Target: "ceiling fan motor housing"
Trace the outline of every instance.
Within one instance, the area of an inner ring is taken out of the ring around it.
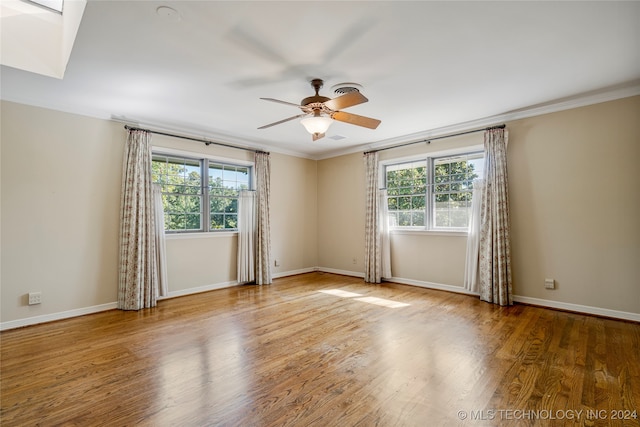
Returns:
[[[314,95],[303,99],[300,104],[300,105],[304,106],[308,106],[309,104],[316,103],[323,103],[331,99],[327,97],[318,95]]]
[[[322,79],[313,79],[310,83],[313,88],[314,88],[315,92],[314,96],[307,97],[302,100],[301,103],[302,106],[306,106],[313,107],[308,104],[317,103],[323,103],[331,99],[327,97],[319,95],[319,91],[323,86],[324,83]]]
[[[323,138],[330,123],[334,120],[375,130],[381,121],[379,120],[344,112],[340,110],[369,101],[366,97],[360,93],[360,85],[353,83],[342,83],[333,87],[336,93],[342,93],[337,98],[331,98],[319,95],[319,91],[323,84],[323,79],[314,79],[309,82],[315,91],[315,95],[303,99],[299,105],[271,98],[260,98],[265,100],[295,106],[301,109],[303,114],[298,115],[263,126],[258,129],[263,129],[305,116],[312,115],[301,120],[301,124],[311,133],[314,141]]]

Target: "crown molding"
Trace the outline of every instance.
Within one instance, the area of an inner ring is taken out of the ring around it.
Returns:
[[[315,160],[322,160],[345,155],[384,148],[399,144],[409,143],[466,131],[473,129],[491,126],[507,122],[596,104],[625,98],[640,95],[640,79],[630,83],[596,91],[588,92],[577,96],[559,99],[551,102],[523,108],[484,118],[432,129],[379,141],[369,144],[365,144],[337,151],[328,152],[315,157]]]
[[[175,134],[181,136],[205,140],[213,143],[217,142],[229,145],[239,149],[264,151],[266,152],[282,154],[295,157],[314,159],[310,154],[296,151],[283,149],[271,146],[264,143],[257,143],[253,141],[220,133],[196,130],[185,127],[162,124],[151,121],[135,119],[120,115],[112,114],[109,120],[135,127],[139,127],[147,130]]]

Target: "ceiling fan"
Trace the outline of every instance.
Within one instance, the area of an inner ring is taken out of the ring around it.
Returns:
[[[292,103],[271,98],[260,98],[260,99],[298,107],[304,113],[259,127],[258,129],[263,129],[302,117],[301,123],[312,136],[313,141],[323,138],[333,119],[339,121],[372,129],[376,129],[382,121],[375,119],[341,111],[340,110],[363,103],[369,100],[356,89],[333,99],[319,95],[319,91],[323,84],[323,80],[319,79],[314,79],[310,82],[315,91],[315,95],[305,98],[298,104]]]

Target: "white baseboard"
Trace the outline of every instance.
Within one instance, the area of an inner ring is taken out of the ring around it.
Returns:
[[[36,316],[4,322],[0,323],[0,331],[12,329],[80,316],[115,309],[117,308],[117,302],[113,302],[104,304],[44,315]],[[235,280],[175,291],[170,291],[168,296],[158,297],[158,301],[183,296],[214,290],[228,288],[240,284]],[[317,271],[316,267],[311,268],[279,273],[273,277],[280,277]]]
[[[335,269],[323,267],[318,267],[317,270],[323,272],[349,276],[355,277],[364,278],[364,273],[360,272],[356,272],[352,271]]]
[[[70,310],[62,312],[36,316],[4,322],[0,323],[0,331],[18,328],[21,327],[28,326],[65,319],[115,309],[117,308],[117,303],[115,302],[88,307]]]
[[[161,300],[184,296],[204,292],[221,289],[227,288],[239,285],[238,281],[229,281],[227,282],[222,282],[220,283],[191,288],[175,291],[170,291],[169,295],[157,298]]]
[[[442,284],[432,282],[418,281],[416,280],[393,277],[385,280],[394,283],[405,284],[425,288],[439,290],[470,295],[478,295],[480,294],[468,291],[462,287],[458,286]]]
[[[640,322],[640,314],[602,308],[529,297],[514,295],[513,301],[532,305],[618,319]],[[113,302],[104,304],[61,312],[19,319],[0,323],[0,331],[33,325],[116,309],[117,303]],[[403,284],[425,288],[477,296],[477,293],[470,292],[462,287],[403,278],[393,277],[385,280],[395,283]],[[273,278],[278,278],[317,271],[355,277],[364,278],[364,273],[323,267],[312,267],[308,268],[277,273],[272,275]],[[168,296],[161,297],[157,300],[166,299],[214,290],[227,288],[238,285],[237,281],[229,281],[210,285],[169,292]]]
[[[557,309],[586,314],[608,317],[618,319],[640,322],[640,314],[602,308],[555,301],[543,299],[514,295],[512,299],[516,302]]]
[[[318,267],[309,267],[311,268],[306,268],[302,269],[294,270],[283,272],[273,273],[272,276],[273,279],[290,276],[309,273],[312,272],[318,271]]]
[[[591,314],[597,316],[610,317],[614,319],[629,320],[636,322],[640,322],[640,314],[591,306],[549,300],[538,298],[526,297],[519,295],[514,295],[512,300],[525,304],[529,304],[547,308],[551,308],[585,314]],[[393,277],[388,279],[389,282],[398,283],[405,285],[417,286],[422,288],[435,289],[442,291],[455,292],[460,294],[473,295],[480,295],[476,292],[470,292],[459,286],[445,285],[441,283],[426,282],[418,280],[406,279],[399,277]]]
[[[514,295],[513,301],[543,307],[568,311],[585,314],[607,317],[617,319],[640,322],[640,314],[602,308],[555,301],[543,299]],[[480,294],[468,291],[462,287],[400,278],[394,277],[387,280],[391,282],[415,286],[464,294],[478,296]]]

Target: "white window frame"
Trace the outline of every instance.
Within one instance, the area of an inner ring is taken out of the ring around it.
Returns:
[[[254,163],[250,161],[229,158],[200,153],[157,146],[152,146],[152,155],[166,156],[182,158],[193,160],[206,160],[211,163],[222,164],[241,167],[247,167],[249,170],[249,188],[253,190],[255,181],[255,172]],[[204,208],[210,210],[208,197],[204,195],[204,189],[202,189],[203,195],[201,206],[201,216],[202,228],[197,230],[165,230],[165,236],[173,238],[182,238],[219,236],[220,237],[233,235],[237,235],[237,229],[210,229],[210,221],[209,214],[205,215]],[[205,166],[201,162],[201,168]],[[208,223],[204,221],[208,218]]]
[[[391,158],[379,161],[379,188],[386,188],[386,166],[419,161],[424,161],[428,169],[427,178],[427,191],[425,195],[425,226],[393,226],[390,231],[394,234],[409,234],[453,235],[466,236],[469,230],[457,228],[433,228],[433,193],[432,189],[433,181],[433,161],[440,158],[479,153],[484,151],[483,145],[474,145],[464,147],[417,154],[403,157]]]

